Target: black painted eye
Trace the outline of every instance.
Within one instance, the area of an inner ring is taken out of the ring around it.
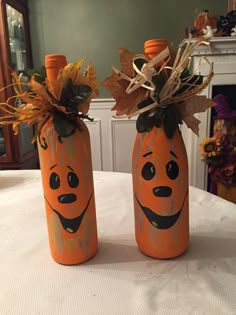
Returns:
[[[142,171],[142,177],[146,180],[150,180],[155,176],[156,172],[154,165],[150,162],[148,162],[143,166]]]
[[[178,164],[174,161],[172,160],[168,162],[166,166],[166,172],[169,178],[173,180],[176,179],[179,173],[179,169]]]
[[[79,180],[77,176],[74,172],[69,172],[67,176],[68,183],[71,188],[76,188],[79,184]]]
[[[50,175],[50,179],[49,184],[52,189],[58,189],[60,186],[60,180],[59,175],[54,172]]]

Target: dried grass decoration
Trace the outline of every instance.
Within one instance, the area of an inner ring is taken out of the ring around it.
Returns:
[[[131,117],[139,114],[137,122],[137,128],[138,132],[144,132],[152,129],[154,125],[159,125],[163,121],[166,134],[171,139],[177,126],[184,121],[193,132],[198,135],[200,121],[194,117],[195,113],[203,112],[214,105],[213,101],[205,96],[197,95],[207,87],[213,76],[213,64],[209,62],[207,58],[203,58],[209,66],[209,72],[205,79],[200,75],[198,70],[191,74],[191,53],[200,45],[208,45],[209,43],[200,39],[193,40],[190,38],[182,45],[180,45],[176,55],[172,52],[174,51],[168,47],[151,60],[145,55],[137,55],[123,48],[119,49],[121,70],[120,71],[113,67],[113,73],[101,84],[105,87],[109,89],[116,102],[112,110],[116,110],[116,117],[124,116]],[[162,61],[164,61],[162,66],[154,66]]]
[[[57,80],[49,80],[37,74],[33,75],[28,83],[22,82],[22,74],[18,76],[15,72],[11,73],[13,81],[12,85],[16,94],[11,97],[4,103],[0,103],[0,109],[4,114],[0,119],[0,125],[6,125],[13,124],[14,133],[18,135],[18,128],[21,123],[26,123],[30,126],[36,124],[36,130],[35,135],[32,141],[35,141],[42,127],[49,118],[53,116],[53,121],[54,127],[58,134],[59,140],[69,135],[76,127],[76,122],[78,118],[88,118],[87,114],[90,106],[91,99],[98,95],[98,84],[93,66],[89,63],[84,74],[80,72],[84,60],[80,60],[76,63],[70,63],[60,70],[58,74]],[[15,101],[20,99],[21,104],[18,108],[13,105]],[[0,89],[0,93],[4,89],[10,86]]]

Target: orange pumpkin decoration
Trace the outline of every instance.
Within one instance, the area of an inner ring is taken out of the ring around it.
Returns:
[[[78,126],[70,131],[66,137],[60,138],[54,127],[52,118],[50,118],[42,128],[38,138],[38,146],[46,211],[50,247],[52,256],[59,263],[68,265],[79,264],[93,257],[97,251],[98,246],[96,220],[95,207],[95,200],[93,182],[92,165],[89,132],[84,122],[78,118],[77,122]],[[50,80],[56,79],[59,68],[64,65],[60,55],[46,57],[46,63],[47,75]]]
[[[134,145],[132,161],[135,231],[137,243],[141,251],[147,255],[157,258],[171,258],[180,255],[187,249],[189,241],[189,219],[188,170],[187,156],[184,143],[178,125],[184,121],[197,135],[199,121],[194,117],[195,113],[204,111],[212,106],[212,102],[203,96],[197,96],[209,83],[213,73],[211,64],[209,73],[204,82],[202,77],[192,74],[190,59],[193,49],[202,41],[192,42],[191,37],[185,46],[180,45],[176,56],[166,40],[150,40],[144,43],[144,55],[137,55],[124,49],[119,49],[121,72],[113,66],[113,73],[102,84],[110,90],[116,102],[113,110],[117,111],[116,116],[125,115],[129,117],[139,114],[136,124],[138,133]]]
[[[144,43],[144,47],[145,53],[150,59],[154,58],[157,54],[157,51],[159,51],[159,52],[163,50],[167,47],[168,47],[168,41],[165,39],[153,39],[149,40]],[[163,65],[164,61],[163,61],[158,64],[155,66],[159,66]]]
[[[197,38],[198,36],[202,36],[204,35],[203,30],[206,26],[210,26],[212,29],[216,29],[217,27],[217,23],[218,21],[216,17],[214,16],[209,15],[208,11],[204,11],[199,14],[198,15],[195,19],[193,24]]]
[[[76,130],[73,135],[67,138],[63,138],[63,143],[58,142],[58,136],[50,119],[43,127],[41,131],[40,138],[44,143],[38,143],[41,170],[48,228],[49,239],[51,252],[53,257],[57,262],[68,265],[81,263],[94,256],[97,250],[97,235],[94,192],[89,132],[85,124],[79,120],[80,131]]]
[[[170,258],[175,257],[181,254],[187,249],[189,240],[189,224],[188,201],[188,165],[185,147],[179,130],[176,130],[173,139],[167,138],[163,128],[158,128],[154,127],[151,131],[137,134],[133,151],[132,165],[133,183],[134,202],[135,228],[136,241],[141,251],[147,255],[157,258]]]
[[[173,135],[167,137],[163,123],[157,128],[155,125],[149,132],[146,128],[137,134],[133,150],[132,165],[134,203],[135,225],[135,232],[137,244],[142,252],[150,256],[157,258],[170,258],[175,257],[181,254],[187,249],[189,241],[189,221],[188,198],[188,165],[187,156],[183,140],[178,128],[175,131]],[[159,40],[151,40],[144,43],[144,50],[146,54],[150,59],[165,49],[168,45],[167,41]],[[144,119],[147,120],[148,116]]]

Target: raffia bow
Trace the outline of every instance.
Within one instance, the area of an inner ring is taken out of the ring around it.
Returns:
[[[115,72],[123,78],[129,81],[130,81],[125,93],[129,94],[131,93],[141,86],[151,92],[151,96],[153,96],[155,89],[155,85],[152,80],[153,76],[158,73],[155,67],[156,64],[162,61],[168,57],[169,57],[170,53],[168,46],[166,49],[165,49],[160,53],[152,59],[148,61],[148,59],[143,55],[137,55],[133,58],[133,62],[132,64],[134,71],[134,72],[138,74],[133,78],[131,78],[118,70],[113,66],[112,67]],[[135,62],[135,61],[139,59],[143,59],[147,62],[143,64],[141,70],[138,68]]]
[[[87,115],[91,100],[98,95],[98,84],[95,71],[91,63],[88,63],[85,73],[80,72],[83,62],[82,59],[75,63],[69,64],[59,71],[57,80],[50,81],[47,78],[39,82],[35,73],[28,83],[23,83],[20,76],[13,72],[12,73],[13,84],[0,89],[0,93],[5,89],[13,85],[15,95],[7,99],[5,103],[0,103],[0,109],[4,114],[0,119],[0,125],[7,125],[12,124],[16,135],[20,124],[25,123],[30,126],[36,123],[36,132],[33,141],[35,141],[44,123],[51,117],[53,117],[54,127],[60,135],[70,134],[71,125],[79,118],[89,118]],[[20,105],[18,108],[14,103],[20,99]]]
[[[128,85],[125,90],[126,95],[132,95],[132,93],[140,91],[146,90],[145,96],[143,95],[144,100],[148,98],[153,101],[147,105],[141,108],[139,107],[140,99],[137,97],[132,100],[135,101],[138,99],[139,103],[127,105],[127,111],[122,106],[122,101],[125,97],[121,92],[118,96],[117,89],[114,93],[114,83],[115,79],[114,74],[102,83],[105,87],[109,88],[114,97],[117,102],[113,109],[117,111],[116,116],[126,116],[129,118],[147,112],[151,112],[158,108],[166,108],[171,105],[174,105],[180,114],[183,121],[197,134],[200,121],[195,118],[193,114],[204,111],[215,104],[204,96],[197,95],[206,88],[213,76],[213,65],[207,58],[203,58],[209,66],[209,71],[207,76],[203,82],[199,84],[199,68],[191,75],[191,56],[194,49],[201,45],[210,45],[207,41],[199,39],[193,41],[190,37],[185,46],[179,46],[173,65],[168,64],[171,57],[169,48],[168,47],[152,59],[148,60],[146,56],[142,55],[133,55],[132,60],[130,59],[132,53],[125,51],[127,58],[129,58],[133,69],[133,77],[127,74],[125,67],[120,71],[113,67],[114,72],[116,76],[116,82],[124,80],[128,81]],[[156,85],[153,80],[154,77],[164,73],[170,73],[166,79],[165,83],[159,92],[158,101],[156,94]],[[140,70],[137,66],[136,62],[140,58],[145,60]],[[189,73],[183,81],[182,77],[185,70]],[[121,65],[125,64],[124,59],[126,57],[121,55]],[[161,62],[164,64],[158,68],[154,66]],[[113,87],[108,83],[113,79]]]

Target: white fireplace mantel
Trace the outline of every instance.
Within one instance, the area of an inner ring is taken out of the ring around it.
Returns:
[[[213,87],[217,85],[235,85],[235,94],[236,92],[236,37],[216,37],[209,40],[208,39],[209,45],[200,45],[192,52],[193,71],[207,77],[209,70],[209,62],[213,64],[213,69],[214,75],[209,85],[201,94],[205,95],[209,98],[212,98]],[[210,131],[211,109],[206,112],[194,115],[201,121],[199,137],[197,137],[185,126],[183,126],[182,131],[185,142],[189,160],[190,180],[190,184],[201,189],[207,189],[207,168],[205,164],[201,159],[199,149],[200,144],[204,139],[210,135]],[[184,45],[187,40],[185,40],[180,44]]]
[[[208,42],[208,46],[203,44],[198,46],[193,52],[192,56],[206,56],[213,55],[211,56],[218,55],[223,55],[236,54],[236,36],[231,36],[233,37],[214,37],[207,40],[205,41]],[[186,40],[183,40],[180,46],[182,46],[187,42],[187,38]],[[196,41],[196,39],[192,39],[192,41]]]

